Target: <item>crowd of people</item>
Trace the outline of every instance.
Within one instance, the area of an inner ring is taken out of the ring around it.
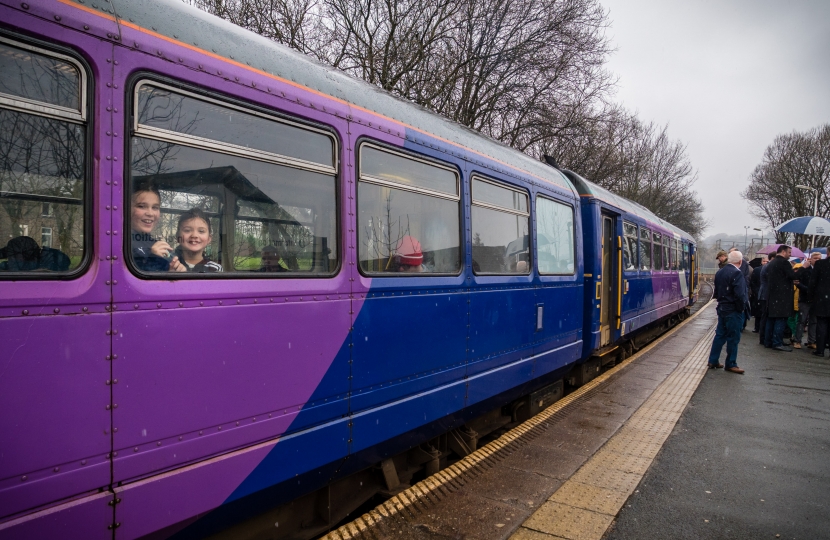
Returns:
[[[794,349],[806,349],[823,358],[830,334],[830,261],[816,250],[802,259],[792,257],[792,247],[781,244],[771,259],[766,255],[760,255],[760,264],[753,269],[738,249],[732,248],[730,252],[720,251],[716,257],[720,266],[714,280],[714,297],[717,301],[718,325],[710,353],[708,364],[710,369],[723,368],[730,373],[743,374],[744,370],[737,366],[738,345],[750,319],[754,318],[754,333],[759,334],[759,345],[781,352],[790,352]],[[724,344],[727,350],[725,365],[719,361]]]

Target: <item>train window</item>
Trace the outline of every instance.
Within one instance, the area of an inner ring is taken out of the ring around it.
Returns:
[[[539,272],[543,274],[573,274],[575,270],[574,231],[574,212],[572,207],[543,197],[537,197],[536,219],[537,223],[537,261]]]
[[[87,172],[86,75],[80,63],[69,57],[0,37],[0,239],[0,274],[25,272],[33,275],[68,272],[79,268],[84,257],[85,207],[84,203]]]
[[[664,236],[663,241],[663,270],[669,270],[671,265],[670,256],[670,249],[669,245],[670,239],[666,236]]]
[[[682,269],[687,272],[690,268],[689,257],[689,244],[683,242],[683,255],[682,262],[683,266]]]
[[[530,272],[529,220],[528,197],[526,193],[475,177],[472,181],[472,247],[473,269],[476,274],[526,274]]]
[[[361,270],[367,274],[414,273],[457,274],[461,269],[460,200],[457,174],[454,169],[394,152],[367,143],[360,146],[360,172],[358,188],[358,253]]]
[[[678,247],[678,241],[674,239],[672,241],[672,269],[675,271],[679,271],[681,265]]]
[[[140,82],[136,88],[134,119],[136,132],[158,139],[180,142],[245,157],[260,158],[289,165],[294,165],[325,173],[333,171],[335,164],[334,146],[330,135],[284,120],[276,121],[271,117],[253,111],[170,87],[156,82]]]
[[[624,269],[627,271],[636,271],[638,267],[637,254],[638,256],[637,241],[637,226],[627,222],[623,222],[623,231],[624,235],[623,240],[623,247]]]
[[[136,84],[135,109],[136,128],[130,144],[131,211],[126,214],[132,233],[128,241],[134,267],[143,272],[164,272],[167,277],[221,272],[257,276],[326,275],[336,270],[338,258],[336,195],[335,140],[324,131],[224,105],[212,100],[145,81]],[[309,146],[299,149],[297,140]]]
[[[653,270],[662,270],[663,266],[662,236],[660,233],[654,232],[653,235]]]
[[[652,240],[650,230],[640,226],[640,243],[639,248],[640,258],[640,270],[647,271],[651,270]]]

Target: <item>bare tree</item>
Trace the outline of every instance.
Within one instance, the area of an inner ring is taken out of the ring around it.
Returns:
[[[795,185],[805,185],[818,191],[818,216],[830,215],[830,123],[801,133],[797,132],[777,136],[773,142],[765,151],[763,159],[750,176],[750,185],[741,195],[750,203],[750,212],[773,228],[792,218],[813,214],[814,192],[798,189]],[[796,244],[805,249],[810,241],[810,236],[796,235]],[[816,244],[822,246],[830,245],[830,237],[816,236]],[[784,242],[787,235],[778,233],[777,241]]]

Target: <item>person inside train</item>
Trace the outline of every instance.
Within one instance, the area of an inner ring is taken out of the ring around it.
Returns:
[[[0,271],[5,271],[20,272],[37,270],[39,261],[41,249],[35,240],[27,236],[19,236],[9,240],[6,246],[0,250],[0,259],[6,259],[6,261],[0,262]]]
[[[144,183],[138,185],[132,196],[131,203],[131,250],[134,263],[139,270],[146,271],[168,271],[170,266],[168,258],[174,250],[165,240],[158,240],[151,235],[153,231],[159,222],[161,217],[160,204],[160,195],[157,187],[149,183]]]
[[[178,245],[170,262],[170,271],[203,273],[222,272],[223,268],[219,263],[209,260],[205,255],[205,251],[209,246],[212,240],[212,234],[210,220],[200,208],[193,208],[180,216],[176,236]]]
[[[258,271],[261,272],[285,272],[289,270],[280,264],[282,260],[281,256],[277,247],[272,245],[266,245],[261,252],[261,265]]]
[[[403,237],[395,253],[394,260],[397,267],[397,272],[414,273],[420,273],[424,271],[423,260],[424,258],[420,242],[414,237],[408,235]]]

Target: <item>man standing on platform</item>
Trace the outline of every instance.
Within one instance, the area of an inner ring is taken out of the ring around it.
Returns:
[[[793,349],[783,345],[783,336],[787,320],[795,311],[794,284],[798,284],[798,278],[789,261],[791,250],[789,246],[782,244],[777,249],[776,257],[766,265],[766,269],[762,275],[762,281],[766,275],[767,281],[767,318],[764,336],[766,347],[779,351],[789,352]]]
[[[746,280],[740,269],[744,256],[738,251],[734,251],[728,254],[727,264],[717,272],[714,282],[715,286],[714,295],[718,302],[717,310],[718,318],[718,323],[708,362],[709,369],[715,369],[725,367],[718,362],[724,343],[727,349],[726,366],[726,371],[742,375],[745,371],[737,366],[737,353],[744,322],[744,310],[748,301]]]

